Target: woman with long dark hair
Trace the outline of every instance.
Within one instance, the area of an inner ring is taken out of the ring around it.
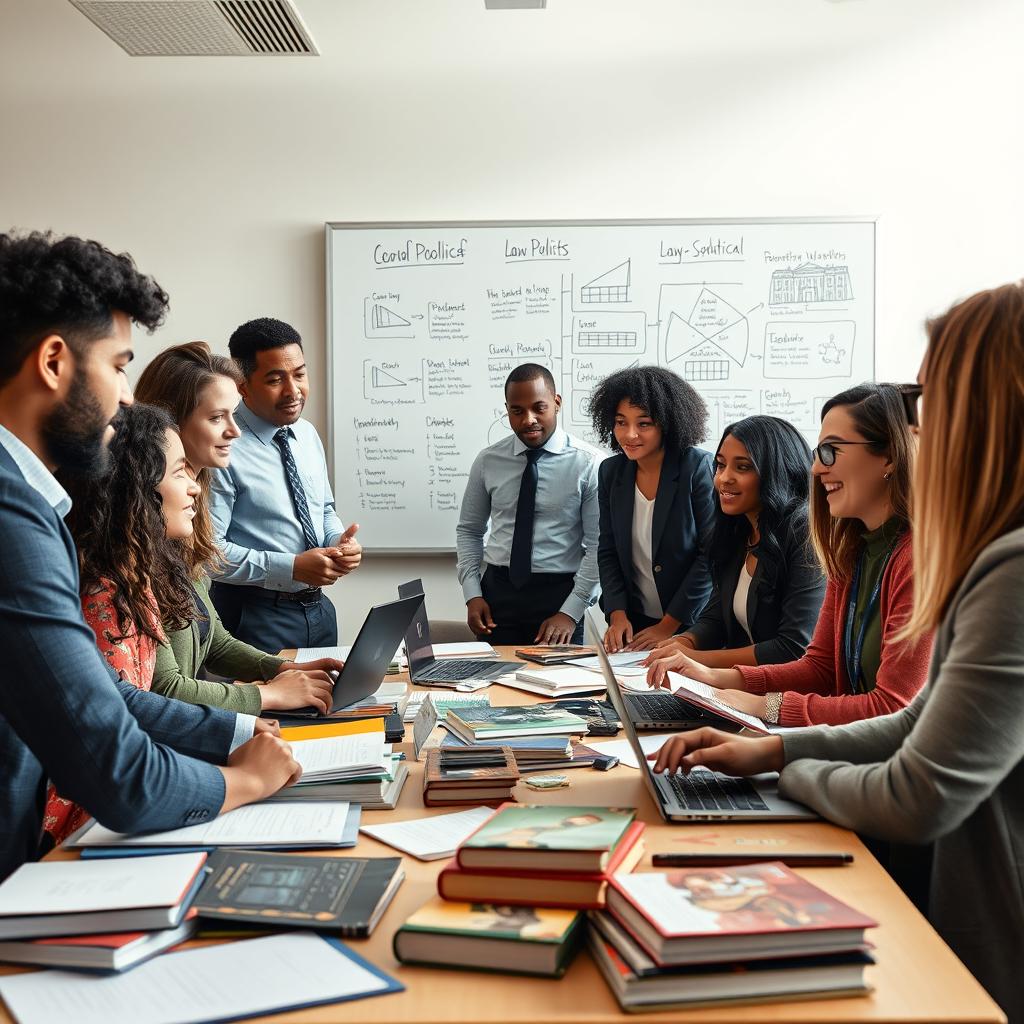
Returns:
[[[669,668],[721,689],[721,699],[740,710],[783,725],[840,724],[892,713],[905,707],[921,689],[927,673],[930,637],[911,643],[897,638],[913,610],[913,580],[910,520],[910,493],[914,443],[898,385],[862,384],[836,395],[823,405],[819,446],[815,448],[810,506],[810,536],[829,582],[812,641],[801,659],[785,664],[708,668],[681,651],[652,665],[647,679],[654,685],[663,685]]]
[[[715,524],[708,552],[714,590],[699,620],[681,635],[661,642],[646,662],[650,665],[681,652],[708,668],[788,663],[802,657],[813,633],[825,590],[825,578],[809,544],[807,504],[811,464],[810,448],[796,427],[780,418],[757,415],[736,422],[725,428],[714,459],[714,484],[717,497]]]

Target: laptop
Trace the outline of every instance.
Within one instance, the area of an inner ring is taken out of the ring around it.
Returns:
[[[440,659],[434,657],[421,579],[416,579],[400,585],[398,591],[401,598],[406,599],[418,598],[420,603],[409,624],[405,637],[406,650],[410,679],[414,684],[448,686],[453,687],[467,683],[487,683],[522,668],[524,663],[489,659],[458,658]]]
[[[593,610],[587,610],[587,621],[607,685],[607,696],[620,719],[626,737],[638,760],[642,777],[663,819],[669,823],[703,821],[813,820],[818,816],[804,805],[779,797],[776,773],[753,776],[747,780],[696,767],[687,776],[681,772],[656,774],[644,752],[602,643],[603,631]]]
[[[370,608],[333,687],[332,703],[327,715],[335,713],[371,695],[379,688],[389,666],[413,617],[423,605],[423,596],[419,594]],[[314,707],[306,707],[273,714],[274,718],[307,717],[322,717]]]

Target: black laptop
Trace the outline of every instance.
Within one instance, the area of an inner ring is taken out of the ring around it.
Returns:
[[[421,602],[409,623],[405,638],[410,679],[414,684],[456,687],[460,684],[486,682],[491,682],[502,676],[510,674],[523,667],[523,663],[480,658],[434,658],[425,603],[422,582],[417,579],[400,585],[398,589],[400,597],[409,599],[418,598]]]

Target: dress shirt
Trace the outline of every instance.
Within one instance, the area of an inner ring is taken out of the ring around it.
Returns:
[[[596,598],[598,586],[597,551],[599,532],[599,516],[597,494],[597,469],[603,453],[570,435],[558,427],[542,448],[544,454],[539,458],[531,566],[533,573],[575,574],[575,587],[559,610],[577,622]],[[481,562],[501,567],[509,564],[520,486],[526,463],[527,446],[513,433],[480,452],[471,467],[457,527],[457,572],[466,602],[481,595]]]
[[[664,614],[661,601],[654,578],[653,563],[653,522],[655,506],[655,499],[647,499],[637,486],[634,495],[634,510],[631,543],[632,561],[636,582],[641,596],[643,613],[651,619],[660,620]]]
[[[27,483],[37,491],[57,513],[62,518],[66,517],[72,506],[71,498],[38,456],[15,435],[0,424],[0,442],[17,466]],[[240,713],[236,718],[230,751],[252,738],[255,725],[255,716]]]
[[[211,471],[210,511],[217,540],[228,564],[212,577],[224,583],[260,586],[272,591],[295,592],[306,589],[306,585],[293,579],[294,556],[306,550],[306,541],[290,494],[280,448],[273,440],[278,427],[257,416],[242,403],[234,414],[241,433],[232,445],[230,467]],[[336,544],[345,529],[337,516],[322,443],[313,425],[301,419],[290,426],[290,442],[319,545],[327,547]]]

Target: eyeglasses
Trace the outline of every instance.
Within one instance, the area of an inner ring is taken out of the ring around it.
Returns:
[[[812,457],[817,459],[823,465],[827,467],[834,465],[836,456],[844,445],[868,445],[877,444],[877,442],[869,441],[849,441],[840,439],[833,442],[824,442],[820,444],[812,450]]]
[[[903,405],[908,425],[912,427],[920,427],[920,413],[923,394],[923,386],[918,383],[897,385]]]

